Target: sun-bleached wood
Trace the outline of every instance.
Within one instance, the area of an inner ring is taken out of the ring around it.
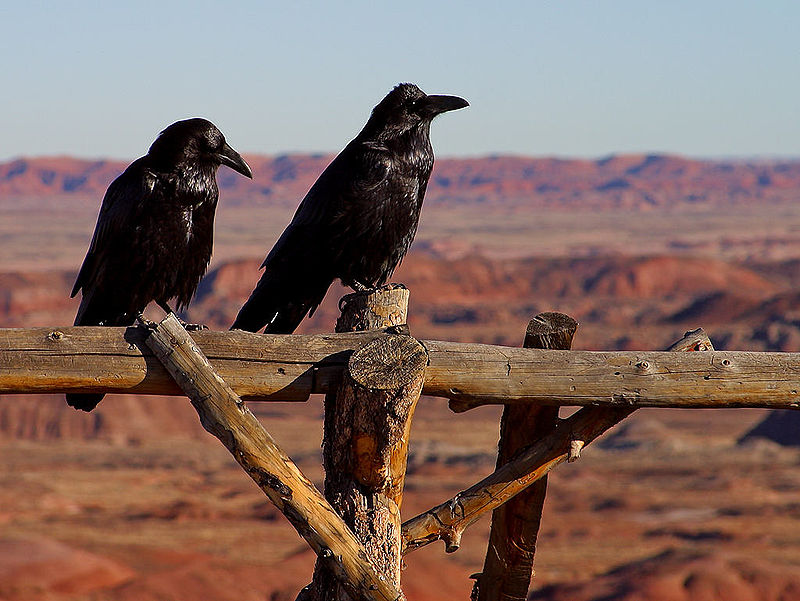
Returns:
[[[800,408],[800,353],[729,351],[689,353],[626,351],[605,352],[526,349],[479,344],[419,340],[429,354],[422,394],[449,398],[460,411],[482,404],[534,403],[556,405],[698,408],[702,407]],[[50,392],[88,392],[152,394],[181,394],[174,382],[143,342],[135,328],[70,327],[64,328],[0,329],[0,394]],[[351,352],[384,333],[376,331],[305,336],[200,331],[193,336],[216,370],[238,395],[247,400],[305,400],[311,392],[329,392],[339,379]]]
[[[412,337],[405,335],[388,335],[373,340],[352,354],[337,392],[326,394],[323,453],[325,473],[325,496],[363,544],[372,563],[396,588],[400,586],[401,560],[401,520],[400,513],[412,417],[421,391],[427,355],[423,347]],[[405,288],[385,287],[376,291],[349,295],[340,303],[343,312],[337,322],[337,330],[363,330],[378,327],[405,325],[409,292]],[[350,599],[322,563],[318,561],[313,581],[302,593],[302,599],[317,601],[346,601]]]
[[[533,564],[537,540],[547,489],[546,475],[494,510],[483,570],[475,576],[472,597],[478,601],[523,601],[527,598],[533,571]],[[509,462],[518,453],[532,442],[544,437],[557,425],[558,407],[549,406],[517,405],[505,405],[501,420],[497,467]],[[578,323],[568,315],[554,312],[539,313],[529,322],[523,344],[523,348],[557,349],[565,350],[571,347]]]
[[[158,324],[148,324],[145,341],[189,398],[197,412],[204,428],[222,442],[240,465],[285,516],[316,553],[331,574],[346,587],[352,597],[369,601],[396,601],[402,594],[370,564],[367,552],[351,531],[322,495],[283,451],[241,400],[215,371],[188,333],[172,313]]]
[[[548,435],[520,451],[513,459],[482,480],[439,505],[403,523],[403,552],[407,553],[439,540],[444,540],[446,552],[455,552],[459,547],[463,531],[485,513],[498,507],[544,476],[557,465],[574,457],[575,447],[582,448],[635,411],[637,407],[584,407],[566,419],[560,419]],[[686,332],[682,339],[670,346],[671,352],[680,351],[714,351],[711,342],[702,329]]]

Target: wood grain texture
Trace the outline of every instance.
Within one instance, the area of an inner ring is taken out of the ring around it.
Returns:
[[[493,511],[489,542],[482,572],[476,575],[472,595],[478,601],[523,601],[527,598],[532,576],[536,545],[547,489],[547,477],[546,475]],[[497,464],[498,468],[512,460],[514,456],[531,443],[544,437],[557,426],[559,408],[550,406],[506,405],[501,420]],[[523,344],[523,348],[557,349],[565,350],[571,347],[578,324],[573,318],[561,313],[548,312],[537,315],[529,322]]]
[[[377,571],[369,561],[367,552],[351,531],[321,494],[282,450],[244,403],[216,373],[193,340],[173,314],[169,315],[150,330],[145,341],[190,399],[200,418],[203,427],[221,441],[240,465],[285,516],[317,554],[333,577],[345,587],[354,599],[394,601],[401,597],[400,592]]]
[[[605,352],[526,349],[479,344],[420,340],[428,355],[423,394],[449,398],[457,411],[483,404],[527,403],[557,405],[647,407],[740,407],[797,408],[800,404],[800,353],[729,351],[690,353],[627,351]],[[179,389],[133,328],[72,327],[66,328],[0,329],[0,394],[50,392],[117,392],[147,394],[180,394]],[[305,400],[311,392],[328,392],[338,382],[351,353],[368,341],[386,334],[379,331],[306,336],[199,331],[194,338],[217,371],[238,395],[247,400]]]
[[[394,284],[390,284],[378,289],[366,292],[357,292],[343,296],[339,303],[341,313],[335,328],[336,332],[349,332],[371,330],[401,326],[407,324],[408,305],[410,293],[407,288]]]
[[[446,552],[457,551],[463,530],[488,511],[492,511],[541,478],[560,463],[576,459],[574,454],[635,411],[636,407],[626,406],[608,407],[583,407],[568,418],[558,420],[555,428],[546,436],[522,450],[510,461],[482,480],[439,505],[403,523],[403,552],[407,553],[439,540],[444,540]],[[683,335],[689,342],[679,341],[669,347],[678,351],[713,349],[711,342],[702,330],[696,330]],[[690,353],[686,355],[713,353]]]
[[[338,391],[326,394],[323,453],[325,473],[325,496],[363,544],[372,563],[396,588],[400,586],[401,558],[401,506],[411,422],[422,387],[427,357],[425,350],[416,340],[406,335],[387,335],[371,341],[352,354]],[[404,324],[407,311],[408,290],[387,287],[368,294],[348,295],[360,301],[341,302],[342,314],[337,322],[337,329],[359,330]],[[318,601],[348,601],[350,597],[323,562],[318,561],[312,584],[303,591],[303,599]]]

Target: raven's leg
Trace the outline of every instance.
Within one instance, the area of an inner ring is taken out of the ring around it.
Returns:
[[[188,323],[181,319],[171,308],[166,301],[160,300],[156,302],[160,308],[166,312],[167,314],[172,313],[176,315],[176,317],[183,327],[188,331],[197,331],[210,329],[204,324],[198,324]]]

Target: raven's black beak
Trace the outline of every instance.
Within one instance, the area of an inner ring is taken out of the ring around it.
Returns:
[[[238,153],[226,143],[225,143],[220,152],[216,155],[220,162],[222,164],[226,165],[241,174],[251,179],[252,179],[252,172],[248,164],[244,160],[239,153]]]
[[[424,112],[428,115],[432,117],[442,113],[463,108],[470,105],[465,99],[456,96],[438,95],[428,95],[424,100]]]

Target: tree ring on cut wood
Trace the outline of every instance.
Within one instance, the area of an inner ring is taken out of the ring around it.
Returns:
[[[365,388],[373,390],[385,390],[401,388],[414,379],[427,364],[428,358],[425,348],[413,337],[398,335],[388,335],[372,341],[353,353],[349,360],[348,371],[354,381]]]

